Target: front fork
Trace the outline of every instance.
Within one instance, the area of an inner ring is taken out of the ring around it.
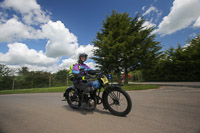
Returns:
[[[106,94],[108,94],[110,90],[110,89],[107,88],[103,90],[105,91],[103,92],[101,101],[103,105],[105,110],[109,109],[108,108],[106,104],[105,103],[107,102],[105,102],[107,99]]]

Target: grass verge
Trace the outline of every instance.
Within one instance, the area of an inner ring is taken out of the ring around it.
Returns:
[[[121,87],[125,90],[130,90],[128,91],[133,90],[144,90],[153,89],[157,89],[161,86],[157,85],[146,85],[140,84],[142,85],[134,84],[129,84]]]
[[[65,93],[64,92],[67,87],[65,86],[63,87],[56,87],[44,88],[40,88],[24,89],[8,90],[2,90],[0,91],[0,95],[5,94],[17,94],[32,93],[46,93],[57,92],[61,92]],[[152,89],[156,89],[160,86],[156,85],[138,85],[131,84],[127,85],[121,87],[125,90],[143,90]]]
[[[27,89],[23,89],[9,90],[2,90],[0,91],[0,95],[3,94],[17,94],[32,93],[43,93],[58,92],[64,92],[66,88],[66,86],[62,87],[56,87],[42,88],[37,88]]]

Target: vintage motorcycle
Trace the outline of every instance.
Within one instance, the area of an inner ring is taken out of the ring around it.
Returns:
[[[97,104],[101,104],[102,103],[104,107],[104,109],[109,110],[113,115],[120,116],[126,116],[131,110],[132,106],[132,102],[130,97],[126,91],[125,91],[118,85],[109,84],[108,79],[104,73],[103,72],[99,72],[93,78],[98,79],[90,82],[90,84],[94,89],[94,90],[88,93],[84,93],[72,86],[66,89],[64,96],[69,106],[74,109],[85,108],[91,111],[95,109]],[[103,88],[103,93],[102,91]],[[80,105],[81,102],[81,107]]]

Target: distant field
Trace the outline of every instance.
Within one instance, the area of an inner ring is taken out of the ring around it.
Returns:
[[[64,92],[67,87],[65,86],[61,87],[54,87],[44,88],[40,88],[24,89],[8,90],[2,90],[1,89],[0,94],[17,94],[32,93],[45,93],[60,92]],[[156,89],[160,86],[156,85],[140,85],[128,84],[130,85],[123,86],[121,87],[125,90],[143,90],[152,89]]]

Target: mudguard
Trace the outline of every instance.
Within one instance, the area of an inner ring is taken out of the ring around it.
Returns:
[[[66,91],[71,88],[71,89],[75,90],[77,89],[73,86],[69,86],[71,87],[68,87],[63,95],[63,97],[66,97]]]

